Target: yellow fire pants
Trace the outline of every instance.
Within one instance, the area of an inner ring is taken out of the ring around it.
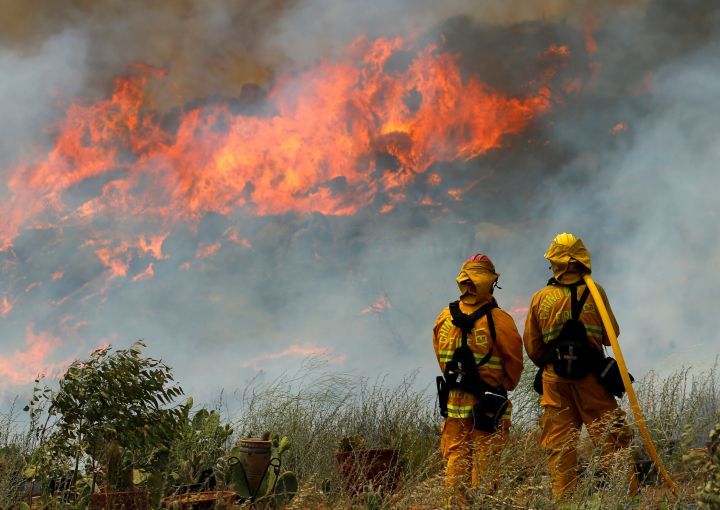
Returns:
[[[492,434],[474,429],[474,422],[472,418],[446,418],[442,426],[440,446],[442,456],[447,462],[445,478],[445,485],[449,493],[461,503],[465,500],[463,493],[463,488],[467,487],[469,480],[471,488],[477,488],[485,484],[491,487],[495,480],[487,480],[487,467],[494,457],[499,455],[506,440],[510,424],[510,420],[503,420],[503,427],[497,432]]]
[[[540,403],[543,408],[541,446],[549,452],[549,469],[552,482],[552,497],[560,498],[568,494],[574,489],[577,478],[577,467],[576,446],[580,430],[584,424],[594,444],[601,448],[600,466],[610,474],[617,452],[621,453],[623,466],[629,473],[628,489],[630,495],[637,494],[638,484],[631,455],[626,449],[632,440],[632,430],[625,421],[625,414],[618,406],[613,396],[591,375],[583,379],[573,382],[543,381],[543,395]]]

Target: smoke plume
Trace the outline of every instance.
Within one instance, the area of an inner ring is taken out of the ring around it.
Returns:
[[[3,183],[0,319],[3,331],[0,384],[14,392],[34,378],[27,367],[53,373],[71,358],[86,356],[96,345],[146,339],[150,354],[164,358],[188,392],[208,400],[221,388],[240,389],[260,372],[269,378],[316,354],[338,369],[400,377],[419,368],[421,381],[430,381],[437,369],[429,337],[436,315],[458,294],[454,279],[464,258],[479,250],[489,255],[502,275],[497,298],[522,327],[529,298],[550,276],[543,254],[554,234],[568,230],[583,238],[592,255],[595,280],[605,286],[622,331],[620,339],[635,377],[680,360],[703,363],[720,351],[712,312],[719,295],[714,269],[720,261],[717,163],[720,9],[700,0],[677,5],[669,0],[597,2],[446,1],[334,2],[326,0],[136,2],[104,1],[9,2],[0,2],[0,167]],[[222,161],[240,169],[253,153],[263,171],[235,187],[236,173],[222,174]],[[452,77],[462,94],[447,94],[430,84],[433,76]],[[309,135],[324,128],[335,135],[314,146]],[[229,145],[229,133],[240,133],[253,143]],[[298,170],[301,158],[317,174],[314,181]],[[307,104],[323,109],[324,115],[300,116]],[[420,126],[432,125],[431,137],[418,137]],[[455,107],[463,97],[479,108]],[[340,148],[340,163],[324,155]],[[493,141],[479,145],[456,142],[464,139]],[[95,130],[87,119],[113,127]],[[70,150],[83,152],[82,159],[69,159]],[[340,68],[356,77],[344,83]],[[281,135],[259,143],[261,133]],[[293,160],[278,159],[292,149]],[[63,136],[80,125],[77,136]]]

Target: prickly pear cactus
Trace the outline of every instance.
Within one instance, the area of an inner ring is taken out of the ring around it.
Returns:
[[[279,506],[291,500],[298,492],[298,482],[296,474],[290,471],[284,471],[278,478],[275,485],[273,493],[273,501],[275,506]]]

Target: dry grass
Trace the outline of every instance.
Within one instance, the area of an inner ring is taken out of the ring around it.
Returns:
[[[443,463],[438,450],[440,419],[433,394],[419,386],[414,374],[395,384],[330,371],[321,363],[311,360],[299,373],[264,384],[253,384],[239,395],[240,412],[225,419],[233,426],[234,433],[227,446],[242,437],[259,436],[266,430],[290,437],[292,446],[283,459],[285,468],[297,472],[301,490],[286,509],[371,509],[426,510],[442,508],[445,498],[443,483]],[[566,508],[604,509],[645,508],[697,508],[694,495],[703,475],[683,463],[682,457],[689,449],[703,444],[712,425],[720,420],[719,377],[715,369],[698,373],[684,368],[664,379],[652,373],[634,384],[660,454],[681,488],[681,498],[676,498],[650,474],[638,497],[629,502],[624,495],[626,475],[619,467],[599,478],[598,453],[585,435],[580,439],[579,464],[583,467],[575,493],[565,504]],[[475,493],[474,508],[523,508],[548,509],[559,507],[550,497],[545,453],[539,448],[538,399],[532,389],[533,368],[528,367],[519,388],[512,395],[514,424],[506,447],[497,461],[492,464],[488,477],[498,481],[493,494]],[[403,472],[393,494],[354,494],[348,491],[338,476],[334,452],[342,437],[362,435],[368,448],[398,448]],[[31,431],[16,431],[12,419],[0,422],[0,466],[9,466],[13,462],[23,467],[32,452]],[[18,467],[0,469],[0,507],[8,509],[17,498],[21,480]],[[638,460],[644,458],[644,449],[637,433],[632,452]],[[188,444],[185,448],[189,456],[195,446]]]
[[[252,388],[242,395],[243,411],[234,422],[239,435],[256,434],[264,430],[272,430],[292,437],[293,447],[285,462],[286,467],[298,473],[303,488],[289,508],[317,508],[340,509],[362,508],[427,509],[441,508],[445,498],[442,473],[443,465],[438,450],[440,418],[435,410],[434,396],[419,390],[413,375],[395,386],[366,379],[322,371],[322,367],[314,366],[293,378],[286,378]],[[720,420],[717,369],[699,373],[684,368],[663,379],[652,373],[635,384],[647,421],[662,457],[677,480],[682,495],[675,499],[651,471],[638,497],[629,502],[625,496],[627,475],[619,466],[600,478],[599,454],[585,434],[581,439],[579,450],[580,479],[575,492],[565,506],[572,508],[695,508],[694,496],[700,475],[684,465],[681,457],[691,447],[701,445],[713,424]],[[550,498],[545,454],[539,447],[539,401],[532,389],[533,368],[529,365],[519,387],[512,395],[514,424],[506,447],[488,475],[498,480],[496,489],[491,495],[475,493],[476,508],[557,508],[557,503]],[[403,476],[397,490],[379,505],[377,498],[366,501],[345,491],[337,475],[333,452],[341,437],[360,434],[370,447],[395,447],[402,451]],[[632,454],[639,460],[648,459],[637,432]],[[321,487],[329,481],[333,491],[324,494]]]

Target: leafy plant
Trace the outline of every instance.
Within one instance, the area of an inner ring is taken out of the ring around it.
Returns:
[[[194,491],[208,488],[210,480],[218,469],[217,462],[226,452],[226,445],[233,432],[231,425],[222,425],[219,412],[202,408],[190,416],[190,409],[192,402],[190,398],[183,411],[179,433],[172,449],[169,467],[171,481],[177,489]]]
[[[50,437],[44,446],[45,452],[57,460],[68,459],[72,466],[72,486],[77,480],[82,465],[91,476],[90,493],[94,492],[97,481],[101,483],[106,491],[132,487],[132,466],[151,468],[158,461],[157,450],[170,447],[177,434],[182,408],[174,404],[174,400],[183,394],[181,387],[174,382],[171,371],[162,361],[142,356],[143,340],[138,340],[128,349],[112,351],[111,345],[94,351],[89,359],[73,362],[60,380],[58,390],[37,387],[29,410],[47,403],[48,417],[55,419]]]
[[[718,423],[710,433],[706,451],[702,451],[694,450],[685,455],[684,460],[691,465],[696,468],[697,472],[703,474],[702,480],[702,484],[699,488],[697,496],[700,508],[720,508],[720,423]]]

